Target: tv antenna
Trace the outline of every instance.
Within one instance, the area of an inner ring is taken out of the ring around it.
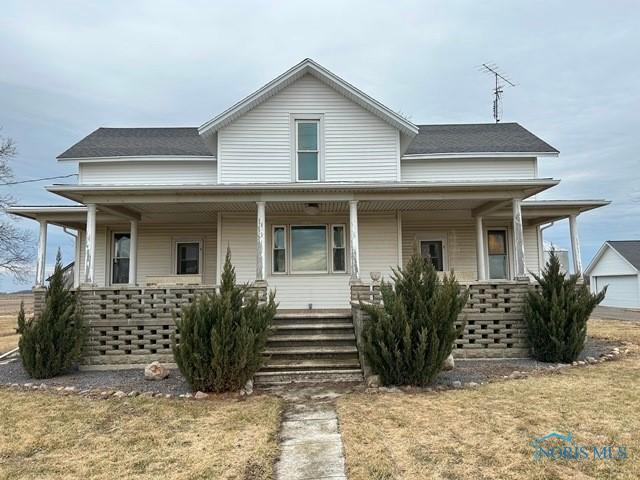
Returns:
[[[483,63],[479,70],[495,76],[495,82],[493,106],[493,116],[496,123],[500,122],[502,115],[502,101],[503,87],[508,86],[515,87],[516,85],[498,71],[497,65]]]

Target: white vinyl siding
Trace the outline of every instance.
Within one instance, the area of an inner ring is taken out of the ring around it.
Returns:
[[[638,273],[633,267],[616,252],[611,247],[607,246],[606,249],[590,273],[591,276],[603,276],[626,275],[634,275]]]
[[[202,265],[203,284],[212,285],[216,283],[215,277],[216,271],[216,219],[212,218],[200,225],[168,224],[162,225],[140,224],[138,233],[137,284],[144,285],[148,276],[162,276],[175,274],[175,239],[181,239],[192,238],[196,240],[203,240]],[[112,231],[124,232],[128,230],[128,225],[114,225],[108,229],[104,226],[98,226],[96,230],[96,248],[95,277],[97,285],[104,286],[110,284],[110,264],[111,260],[107,243],[110,236],[107,232]],[[84,275],[85,234],[81,231],[81,252],[80,273],[82,282]]]
[[[486,159],[482,158],[456,159],[448,159],[408,160],[402,160],[401,165],[402,181],[430,181],[441,180],[445,181],[466,179],[485,180],[536,178],[536,158],[496,158]]]
[[[371,282],[370,272],[380,272],[383,279],[389,281],[392,273],[391,268],[396,268],[399,262],[398,251],[397,220],[395,214],[388,214],[368,215],[360,214],[358,220],[361,279],[366,282]]]
[[[170,161],[124,161],[79,163],[79,183],[85,185],[95,185],[99,184],[112,185],[154,185],[215,184],[217,180],[217,165],[215,160],[199,161],[182,160]]]
[[[291,182],[294,178],[293,165],[295,140],[292,136],[292,120],[297,115],[323,115],[324,180],[328,182],[345,181],[397,181],[399,131],[310,75],[306,75],[219,131],[219,163],[221,183]]]
[[[473,281],[477,279],[476,245],[475,225],[472,218],[463,214],[448,213],[450,219],[443,219],[441,215],[434,218],[429,218],[434,212],[404,212],[402,219],[402,238],[403,262],[406,263],[413,253],[417,240],[428,236],[430,232],[438,233],[445,232],[448,251],[444,253],[448,266],[448,270],[454,270],[457,280],[466,281]],[[538,248],[537,233],[534,226],[524,227],[525,251],[526,271],[538,272]],[[485,222],[485,229],[496,229],[505,228],[507,232],[509,267],[511,273],[513,269],[511,225],[507,223],[499,223]]]

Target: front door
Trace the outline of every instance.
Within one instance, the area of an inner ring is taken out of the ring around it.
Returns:
[[[508,278],[508,267],[507,244],[507,235],[506,230],[488,230],[487,235],[488,242],[487,243],[489,270],[489,279],[504,279]]]

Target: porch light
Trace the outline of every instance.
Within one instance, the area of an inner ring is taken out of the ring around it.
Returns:
[[[306,203],[304,206],[304,210],[305,214],[310,215],[318,215],[320,212],[320,207],[318,203]]]

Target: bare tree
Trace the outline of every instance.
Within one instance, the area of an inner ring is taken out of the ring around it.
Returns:
[[[31,270],[31,265],[34,255],[34,241],[30,231],[19,228],[16,224],[6,213],[7,208],[14,203],[14,198],[9,194],[1,191],[0,196],[0,275],[5,274],[13,275],[20,282],[26,281]],[[16,153],[14,142],[9,138],[0,137],[0,186],[9,182],[14,177],[9,161]]]

